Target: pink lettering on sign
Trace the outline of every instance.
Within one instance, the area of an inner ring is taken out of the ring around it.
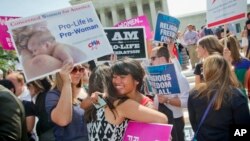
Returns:
[[[126,20],[124,20],[113,26],[116,27],[130,27],[141,26],[145,27],[146,37],[147,40],[150,40],[152,37],[150,26],[150,25],[146,16],[145,15],[141,16],[140,16]]]
[[[171,136],[172,125],[167,124],[149,123],[145,123],[133,121],[131,121],[129,122],[123,137],[123,141],[169,141]]]
[[[7,22],[5,21],[11,20],[19,17],[14,17],[0,16],[0,34],[1,32],[0,37],[0,43],[2,46],[4,50],[14,50],[14,48],[13,44],[11,40],[10,34],[8,33],[8,29],[5,23]]]

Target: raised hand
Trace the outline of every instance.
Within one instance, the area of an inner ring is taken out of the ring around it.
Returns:
[[[59,73],[63,82],[65,83],[66,82],[70,82],[71,84],[71,79],[70,74],[73,69],[73,63],[67,63],[63,65],[60,72]]]

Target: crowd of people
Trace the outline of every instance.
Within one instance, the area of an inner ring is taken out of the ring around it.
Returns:
[[[250,92],[250,63],[249,59],[250,39],[250,18],[246,22],[246,26],[242,34],[242,45],[239,41],[230,31],[225,34],[221,29],[219,35],[203,26],[200,33],[196,31],[193,25],[188,25],[184,35],[178,34],[178,40],[170,40],[165,43],[153,48],[149,58],[151,66],[163,65],[170,63],[174,64],[177,78],[179,83],[180,93],[172,95],[149,94],[147,90],[147,74],[144,69],[143,63],[137,60],[130,58],[125,58],[96,66],[93,61],[83,64],[74,66],[72,61],[68,61],[64,63],[59,72],[53,75],[26,83],[24,77],[21,72],[14,71],[4,76],[0,82],[0,106],[2,110],[0,112],[0,141],[32,141],[36,140],[43,141],[97,141],[102,140],[119,141],[123,139],[123,135],[130,120],[149,123],[172,124],[171,140],[176,141],[185,141],[184,129],[185,123],[183,115],[183,108],[187,108],[191,125],[195,134],[194,138],[201,141],[210,140],[229,140],[230,136],[230,125],[237,125],[244,124],[250,126],[250,116],[248,104]],[[182,73],[182,70],[188,69],[189,59],[191,68],[194,72],[195,78],[195,86],[191,90],[188,80]],[[246,54],[241,55],[240,49],[243,44],[245,47]],[[243,42],[249,43],[246,46]],[[246,36],[247,41],[243,40]]]

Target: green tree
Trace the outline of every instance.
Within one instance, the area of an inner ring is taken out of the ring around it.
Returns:
[[[19,60],[18,59],[15,51],[13,50],[14,51],[10,50],[12,51],[3,50],[3,49],[0,45],[0,69],[4,71],[5,72],[10,69],[15,70],[15,62]]]

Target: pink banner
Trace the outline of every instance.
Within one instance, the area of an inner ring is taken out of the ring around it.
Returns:
[[[130,27],[139,26],[143,26],[145,27],[146,35],[146,39],[149,40],[152,38],[151,29],[150,30],[150,25],[146,16],[144,15],[142,16],[140,16],[126,20],[124,20],[115,25],[114,27]]]
[[[133,121],[129,121],[128,125],[123,138],[123,141],[169,141],[171,136],[172,125],[167,124],[149,123],[145,123]]]
[[[10,34],[8,33],[8,29],[6,25],[5,24],[6,21],[17,18],[19,17],[14,17],[0,16],[0,43],[2,46],[4,50],[14,50],[14,48],[13,44],[11,40]]]

